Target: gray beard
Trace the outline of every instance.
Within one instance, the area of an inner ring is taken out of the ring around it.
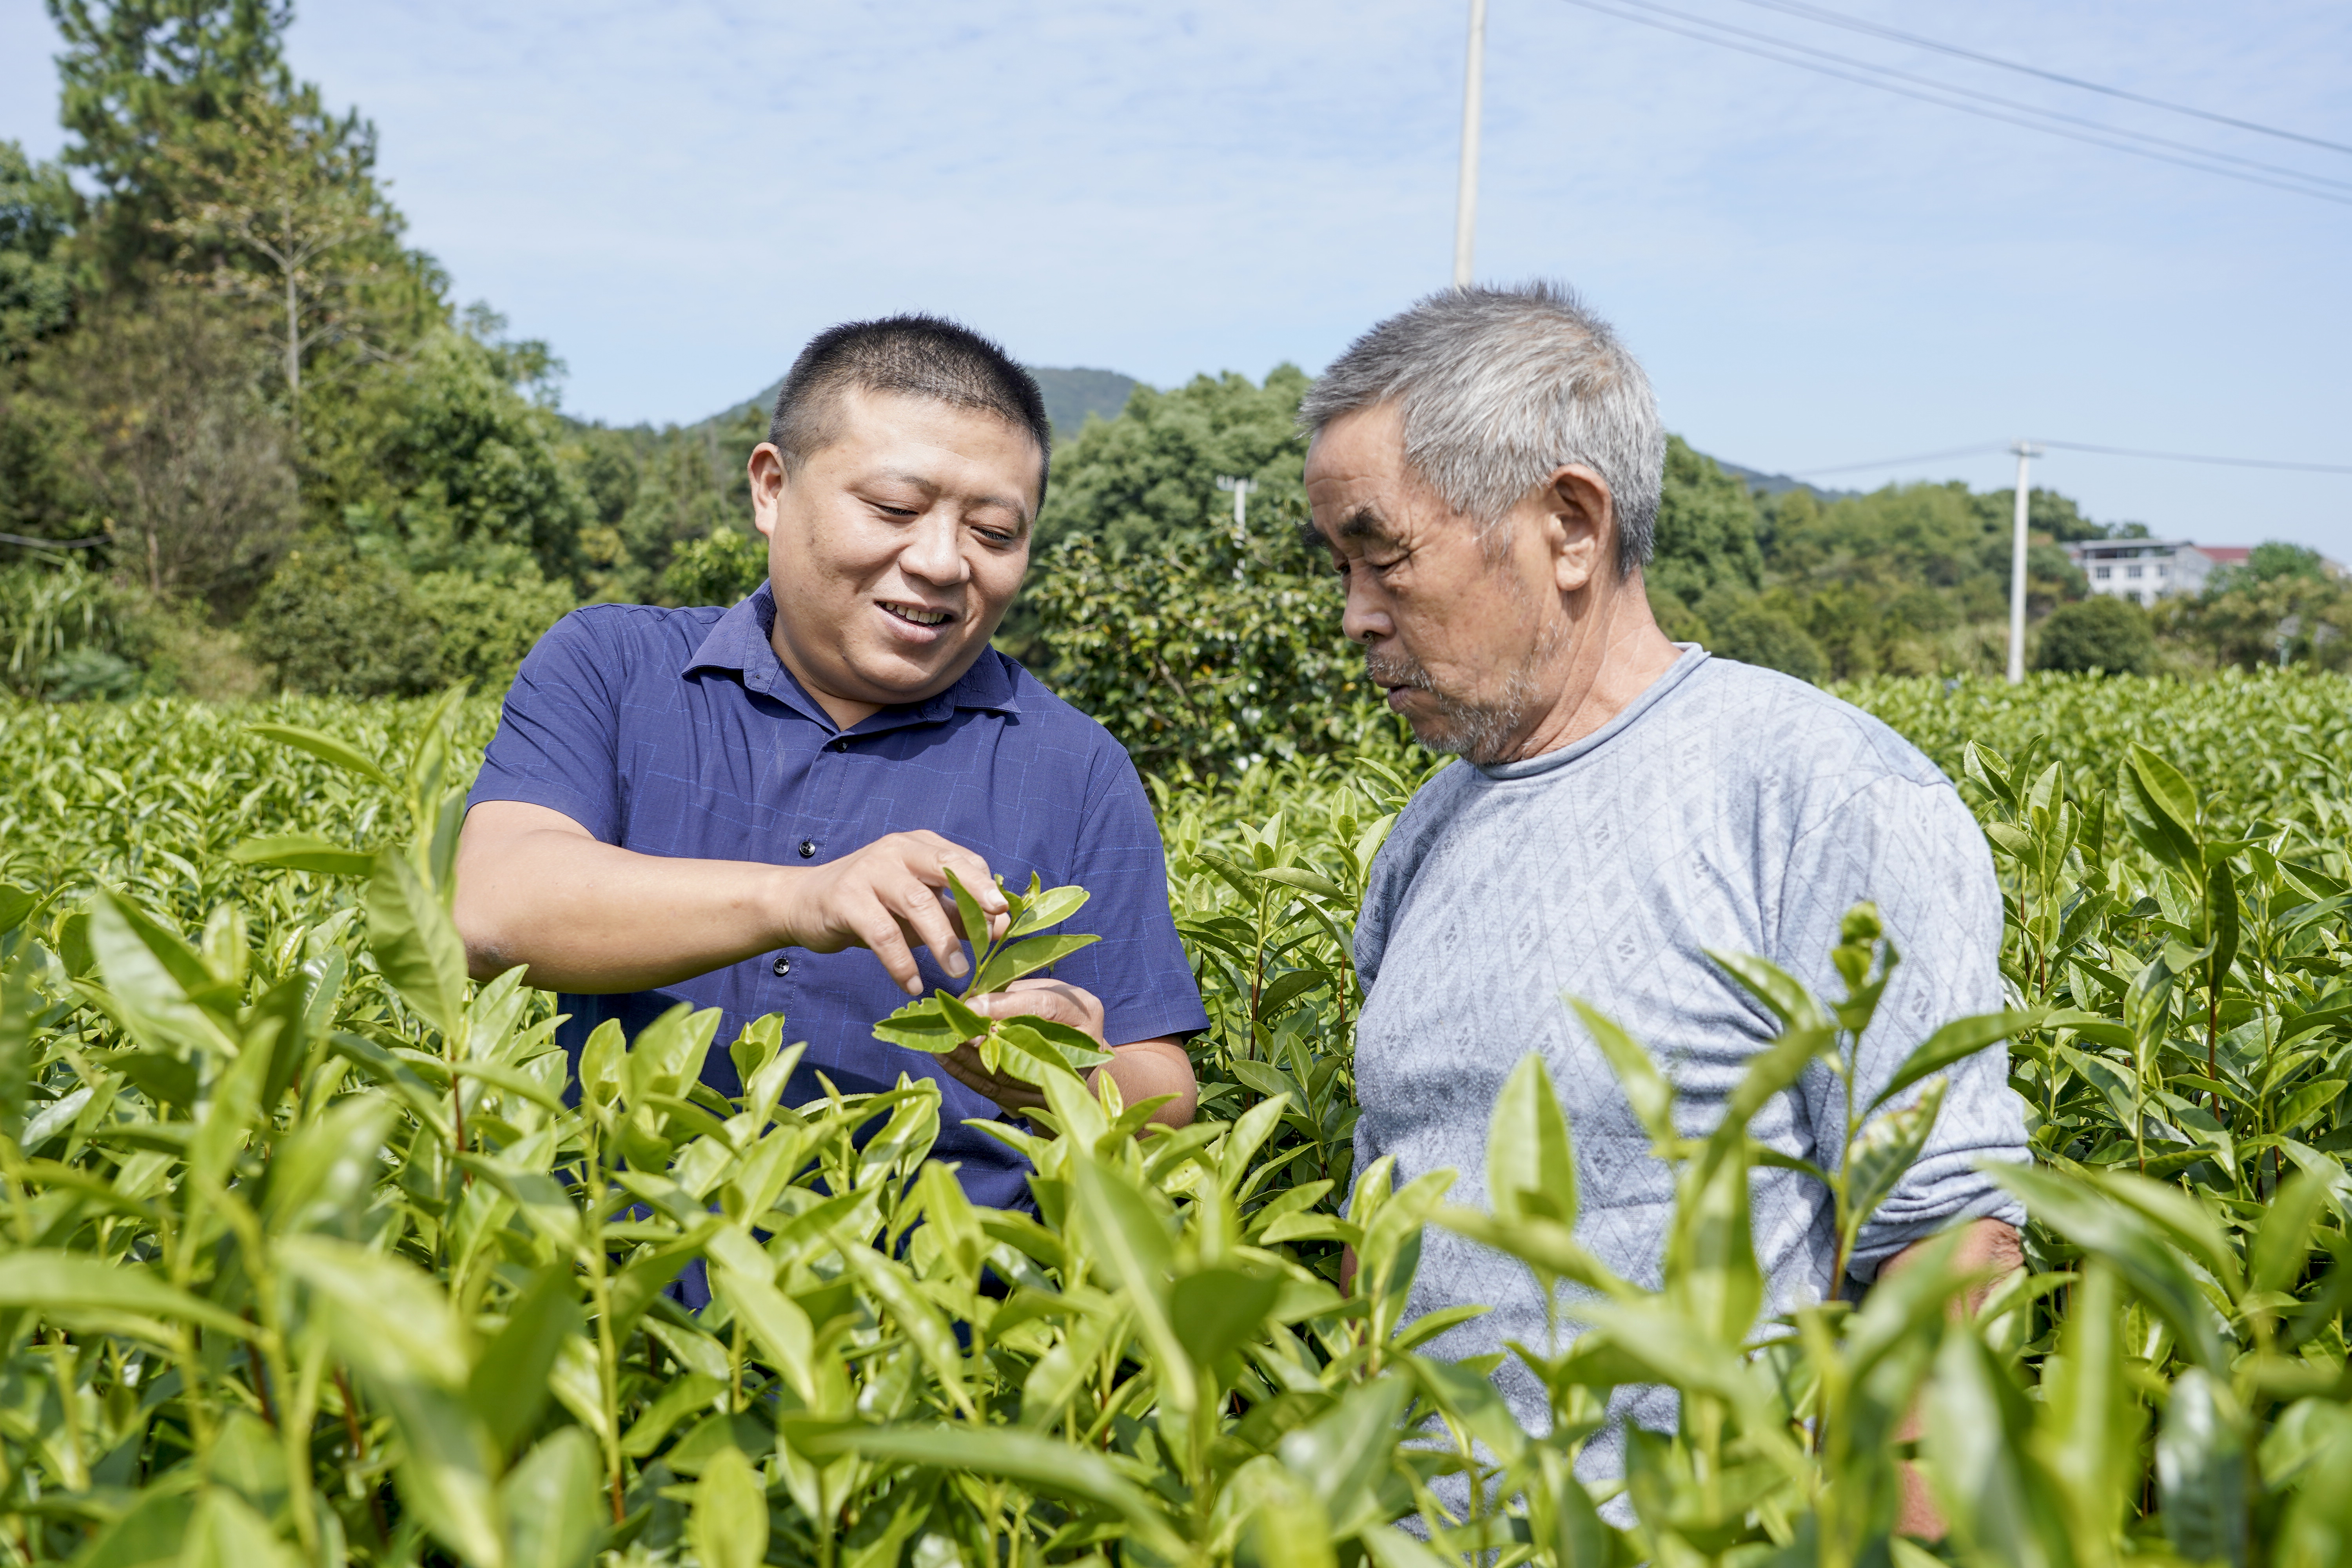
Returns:
[[[1491,702],[1475,703],[1438,689],[1419,662],[1404,655],[1386,657],[1367,650],[1367,674],[1376,682],[1391,687],[1400,685],[1429,694],[1438,710],[1434,721],[1414,727],[1417,741],[1433,752],[1458,755],[1474,765],[1487,766],[1511,760],[1531,715],[1547,697],[1536,680],[1535,670],[1548,659],[1555,639],[1549,637],[1507,680],[1501,693]]]

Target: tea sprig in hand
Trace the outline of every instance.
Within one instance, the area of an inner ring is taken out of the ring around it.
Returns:
[[[992,932],[990,916],[951,871],[946,872],[960,923],[972,951],[971,979],[960,994],[941,990],[902,1007],[875,1026],[875,1037],[888,1043],[945,1056],[971,1042],[985,1070],[1037,1084],[1043,1072],[1055,1069],[1080,1073],[1111,1060],[1111,1056],[1082,1030],[1030,1014],[993,1019],[976,1010],[972,1004],[1100,939],[1090,934],[1036,934],[1070,918],[1088,900],[1087,891],[1076,886],[1043,889],[1034,874],[1026,893],[1017,893],[997,881],[1011,913],[1001,936]]]

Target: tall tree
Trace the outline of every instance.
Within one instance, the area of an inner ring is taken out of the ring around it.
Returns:
[[[158,227],[181,242],[179,260],[221,293],[263,305],[276,321],[277,349],[299,441],[304,364],[322,347],[365,336],[363,290],[384,268],[381,245],[397,227],[372,178],[373,131],[354,114],[339,119],[323,111],[315,89],[304,85],[289,99],[256,94],[159,151],[180,193],[179,212]]]
[[[195,290],[167,287],[141,300],[100,300],[83,325],[44,347],[29,367],[27,394],[76,483],[72,496],[91,510],[70,524],[75,532],[113,534],[115,563],[159,597],[200,596],[219,608],[237,607],[267,574],[292,536],[297,518],[295,481],[282,426],[257,390],[257,345],[221,303]]]
[[[71,231],[77,205],[72,189],[56,164],[32,164],[16,142],[0,142],[0,365],[21,359],[35,342],[65,326],[72,316],[73,290],[64,248]]]
[[[59,59],[62,121],[70,136],[65,162],[87,172],[100,190],[99,214],[85,235],[107,275],[117,282],[136,279],[146,265],[168,261],[178,242],[162,227],[181,216],[181,196],[165,150],[184,141],[192,127],[227,117],[257,96],[288,98],[292,81],[282,55],[282,37],[292,17],[291,0],[47,0],[49,13],[67,46]]]

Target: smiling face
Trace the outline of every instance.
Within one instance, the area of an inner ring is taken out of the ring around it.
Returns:
[[[1581,538],[1572,495],[1539,491],[1506,518],[1499,558],[1488,558],[1476,522],[1452,510],[1405,460],[1402,416],[1393,405],[1380,405],[1335,418],[1316,436],[1306,463],[1306,481],[1313,520],[1347,585],[1344,633],[1366,649],[1368,672],[1425,746],[1485,764],[1543,750],[1538,731],[1552,718],[1567,686],[1580,605],[1571,602],[1591,582],[1600,529]]]
[[[777,606],[773,642],[780,659],[845,729],[882,707],[923,700],[950,688],[980,656],[1022,584],[1044,458],[1029,432],[997,416],[926,398],[843,392],[828,443],[791,471],[775,446],[761,443],[750,464],[756,526],[770,539],[770,574]]]

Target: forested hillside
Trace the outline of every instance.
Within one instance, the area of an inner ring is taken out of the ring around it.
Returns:
[[[231,699],[273,690],[415,695],[460,679],[494,689],[554,617],[585,601],[726,602],[759,580],[765,554],[751,531],[743,464],[766,423],[761,398],[686,426],[610,428],[562,414],[562,363],[550,344],[511,339],[490,304],[462,305],[450,277],[413,245],[380,174],[374,127],[289,71],[281,45],[291,9],[265,0],[79,0],[55,7],[64,39],[62,164],[37,164],[0,142],[0,681],[21,694],[64,700],[171,691]],[[1360,696],[1322,563],[1297,540],[1303,452],[1293,417],[1308,377],[1286,364],[1257,383],[1230,373],[1160,392],[1108,370],[1041,371],[1060,442],[1028,587],[1002,639],[1152,758],[1210,764],[1322,746],[1312,714]],[[1671,634],[1812,679],[1997,671],[2002,659],[2011,498],[1948,483],[1830,496],[1727,469],[1677,440],[1672,447],[1651,595]],[[2352,651],[2345,593],[2307,552],[2278,546],[2157,625],[2126,605],[2090,605],[2046,646],[2060,667],[2195,670],[2284,659],[2340,665]],[[2038,623],[2084,589],[2056,544],[2105,531],[2062,495],[2034,491],[2030,610]],[[1247,480],[1249,528],[1236,531],[1224,479]]]

